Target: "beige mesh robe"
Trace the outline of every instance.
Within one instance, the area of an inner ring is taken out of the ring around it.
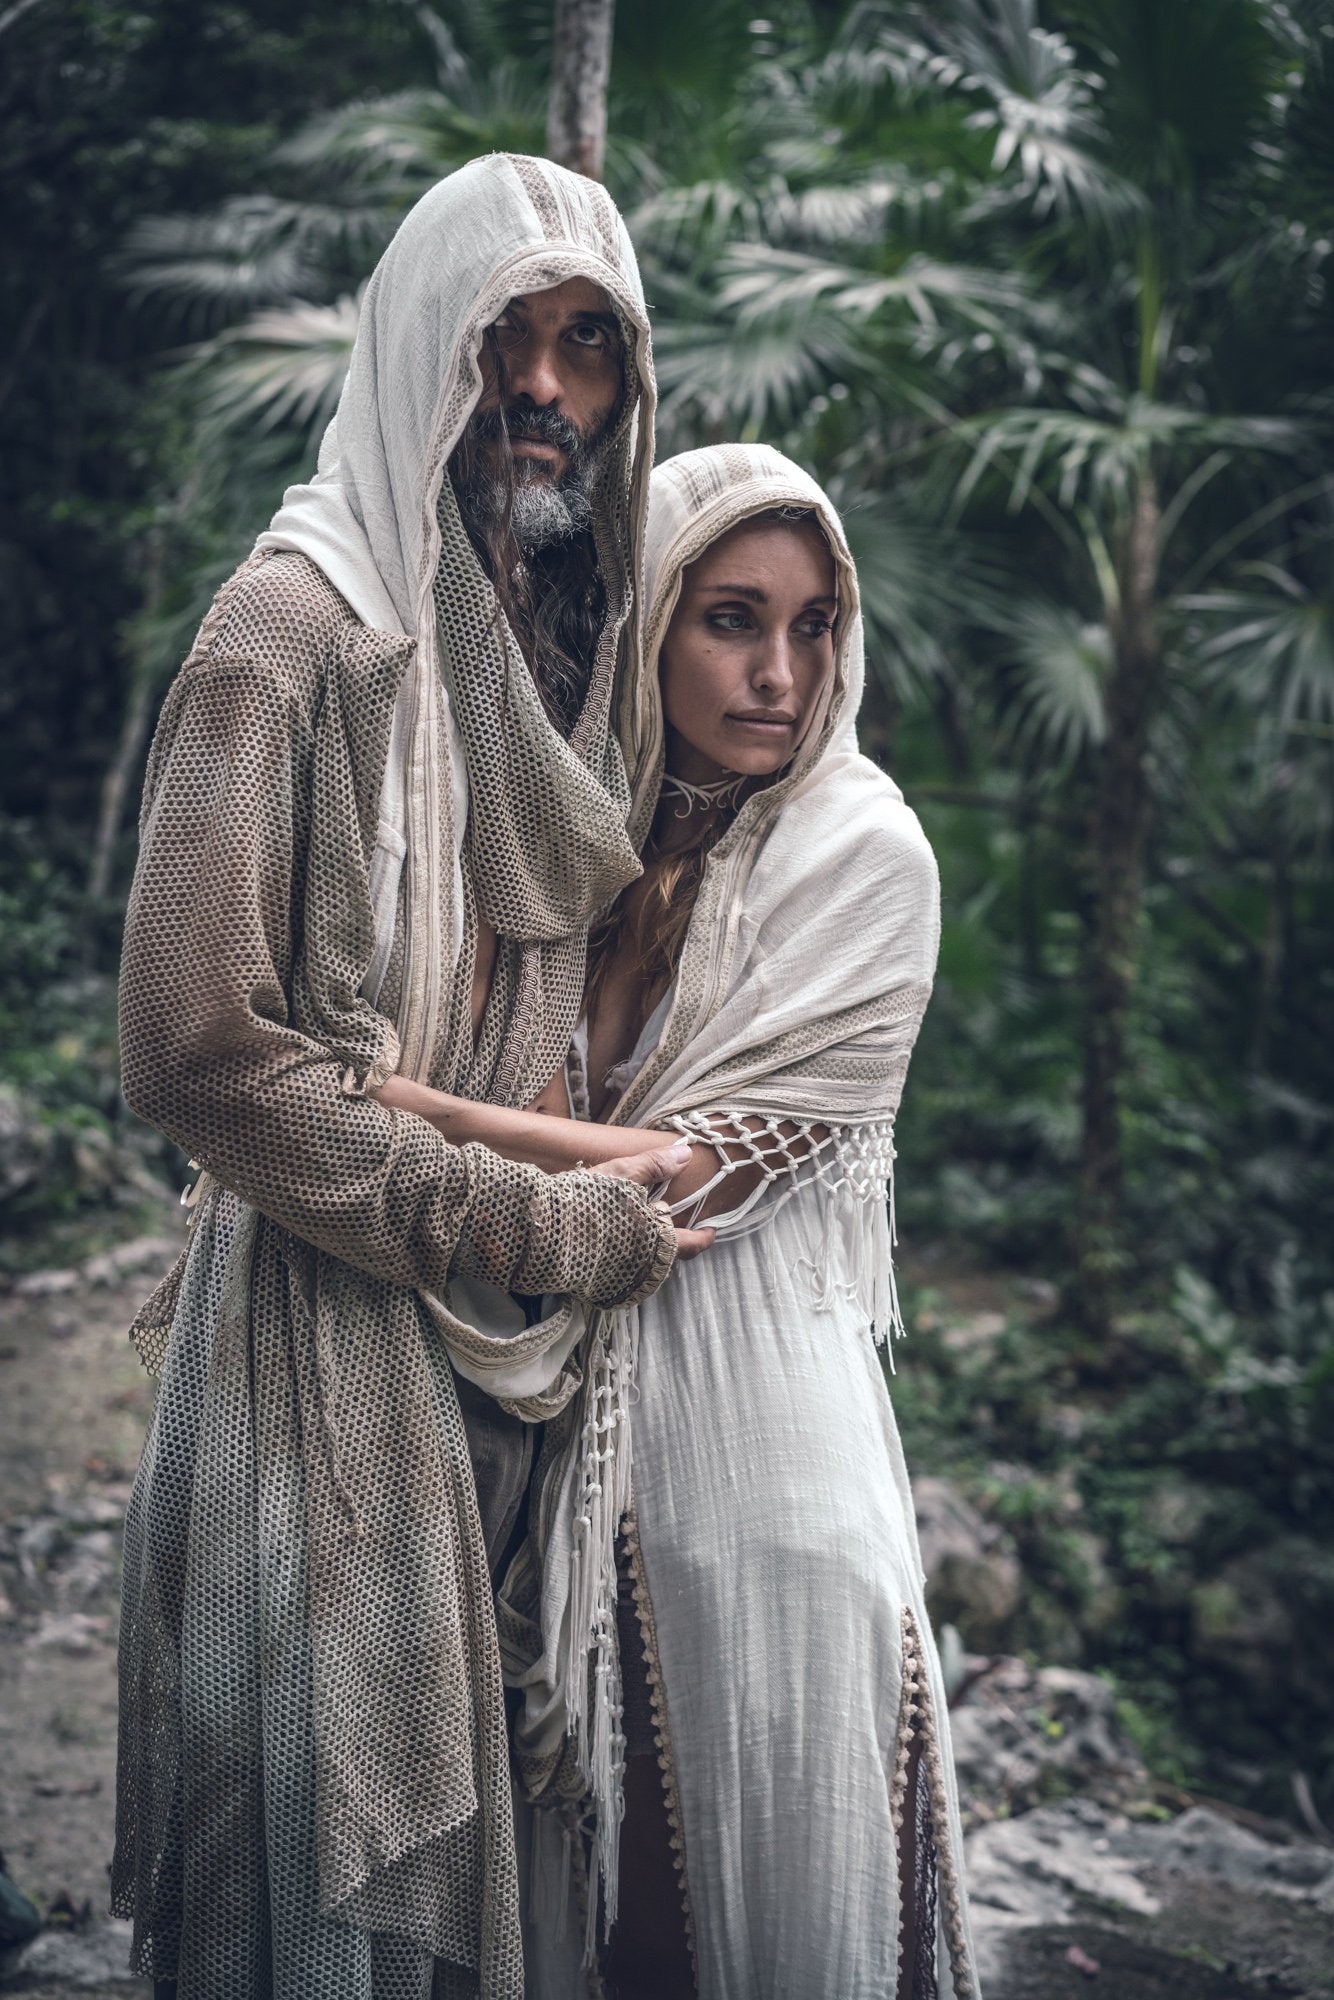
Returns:
[[[517,1106],[529,1100],[560,1064],[579,1002],[587,920],[638,868],[624,830],[629,788],[606,726],[617,676],[629,654],[653,404],[645,316],[629,242],[604,191],[546,163],[492,155],[436,187],[408,217],[370,284],[346,388],[313,485],[293,490],[258,552],[221,592],[164,706],[148,770],[122,977],[123,1078],[128,1101],[208,1170],[186,1256],[134,1329],[162,1384],[126,1527],[115,1909],[134,1916],[136,1968],[179,1981],[180,2000],[382,2000],[470,1992],[516,2000],[523,1990],[506,1740],[488,1559],[459,1394],[460,1377],[509,1401],[476,1437],[555,1407],[576,1387],[585,1309],[643,1296],[671,1264],[671,1225],[637,1188],[580,1171],[556,1179],[444,1141],[421,1119],[384,1109],[367,1090],[397,1067],[450,1090]],[[608,612],[584,711],[568,744],[553,731],[461,526],[443,466],[478,396],[480,334],[510,296],[578,274],[605,287],[625,330],[628,394],[592,494]],[[495,980],[475,1048],[468,1004],[479,914],[499,933]],[[549,1298],[535,1326],[473,1310],[512,1291]]]
[[[515,1740],[535,1812],[524,1811],[530,2000],[575,2000],[589,1990],[580,1948],[593,1941],[572,1902],[583,1850],[569,1806],[572,1735],[598,1818],[590,1855],[614,1911],[622,1741],[613,1552],[589,1527],[626,1531],[700,2000],[977,2000],[944,1690],[930,1629],[907,1472],[877,1349],[900,1324],[891,1267],[893,1123],[934,973],[940,898],[931,849],[895,783],[856,749],[863,666],[857,578],[838,515],[810,476],[770,447],[732,445],[685,453],[654,470],[647,548],[645,674],[627,693],[624,723],[642,828],[656,799],[664,749],[657,657],[688,565],[739,521],[777,507],[813,511],[835,556],[839,603],[835,667],[826,698],[789,768],[746,802],[708,857],[674,984],[617,1076],[616,1124],[672,1126],[763,1167],[755,1193],[712,1217],[718,1241],[637,1308],[599,1316],[583,1399],[547,1432],[532,1538],[507,1575],[501,1612],[508,1673],[525,1697]],[[899,1840],[914,1849],[919,1946],[907,1978],[899,1978]],[[582,1082],[577,1048],[569,1069],[576,1109]]]

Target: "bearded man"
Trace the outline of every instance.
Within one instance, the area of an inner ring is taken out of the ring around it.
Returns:
[[[528,1471],[533,1425],[573,1393],[585,1308],[638,1300],[667,1275],[679,1238],[648,1189],[677,1165],[665,1154],[553,1178],[466,1145],[377,1097],[392,1075],[512,1107],[531,1101],[561,1064],[580,1005],[587,924],[639,870],[625,827],[628,790],[609,722],[618,676],[634,658],[637,578],[652,430],[653,388],[643,296],[625,229],[604,190],[547,163],[497,154],[459,171],[417,204],[371,279],[344,392],[312,485],[293,489],[253,556],[221,591],[165,704],[150,758],[121,984],[126,1098],[205,1168],[187,1252],[133,1329],[163,1381],[126,1528],[115,1909],[135,1918],[134,1966],[183,2000],[384,2000],[464,1992],[519,2000],[523,1990],[506,1733],[489,1569],[512,1537]]]

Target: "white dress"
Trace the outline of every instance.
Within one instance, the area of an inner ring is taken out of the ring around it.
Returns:
[[[867,1216],[850,1192],[798,1174],[770,1185],[744,1216],[717,1217],[718,1240],[707,1255],[677,1267],[661,1291],[641,1305],[634,1429],[632,1552],[687,1920],[702,2000],[968,2000],[976,1993],[963,1907],[960,1835],[943,1688],[923,1598],[923,1576],[905,1460],[861,1285],[850,1280]],[[899,1838],[909,1741],[919,1731],[934,1866],[919,1871],[927,1898],[938,1891],[934,1980],[899,1989]],[[529,1929],[530,1992],[541,1996],[585,1992],[567,1945],[563,1976],[543,1974],[550,1943]],[[607,1079],[626,1089],[654,1046],[670,1002],[662,1002],[630,1059]],[[572,1109],[581,1110],[579,1047],[572,1058]]]

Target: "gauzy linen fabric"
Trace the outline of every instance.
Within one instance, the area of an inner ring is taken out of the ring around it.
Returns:
[[[391,2000],[433,1992],[519,2000],[523,1986],[508,1756],[486,1530],[474,1461],[494,1427],[465,1425],[460,1375],[504,1395],[517,1415],[541,1415],[573,1390],[585,1310],[641,1296],[670,1268],[671,1224],[637,1188],[581,1171],[553,1180],[379,1105],[372,1090],[395,1067],[479,1099],[524,1104],[560,1066],[579,1004],[587,921],[637,866],[623,829],[629,788],[606,724],[620,662],[629,658],[653,399],[645,319],[633,255],[603,190],[543,162],[494,155],[454,174],[410,213],[372,280],[338,416],[315,485],[290,493],[273,531],[219,595],[166,701],[150,758],[121,984],[124,1085],[129,1102],[207,1168],[186,1257],[140,1315],[134,1335],[163,1380],[126,1526],[115,1910],[134,1917],[136,1969],[178,1982],[181,2000]],[[608,609],[584,712],[568,744],[551,728],[458,519],[444,464],[478,395],[481,332],[510,296],[579,274],[605,287],[623,321],[629,394],[593,497]],[[495,1328],[459,1304],[472,1293],[548,1295],[545,1319]],[[479,914],[500,933],[492,991],[475,1042],[469,1006]]]
[[[534,1810],[526,1815],[529,1976],[533,2000],[565,2000],[581,1990],[587,1931],[571,1907],[585,1851],[568,1799],[582,1776],[602,1822],[590,1858],[606,1872],[618,1825],[621,1736],[614,1621],[582,1582],[594,1500],[586,1466],[631,1507],[625,1516],[687,1921],[703,2000],[975,2000],[942,1674],[930,1635],[908,1478],[876,1345],[896,1325],[887,1201],[894,1115],[934,972],[940,919],[936,867],[917,820],[890,779],[858,753],[854,729],[864,670],[856,575],[836,512],[806,474],[770,448],[730,446],[684,454],[655,470],[650,493],[645,673],[623,711],[642,830],[657,792],[664,739],[656,660],[689,563],[738,522],[778,506],[814,509],[836,559],[839,601],[835,669],[826,698],[785,774],[747,801],[709,858],[671,995],[626,1068],[615,1118],[748,1145],[767,1168],[760,1195],[717,1217],[718,1242],[635,1310],[598,1317],[585,1400],[603,1383],[603,1404],[549,1429],[534,1536],[507,1578],[501,1628],[510,1678],[524,1691],[516,1743]],[[920,1759],[919,1879],[939,1888],[939,1923],[924,1970],[900,1983],[898,1846],[912,1756]],[[575,1772],[563,1728],[596,1732],[577,1685],[587,1644],[595,1687],[608,1687],[607,1750]]]

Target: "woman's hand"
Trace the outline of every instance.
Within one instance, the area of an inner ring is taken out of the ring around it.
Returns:
[[[674,1181],[690,1163],[693,1149],[687,1140],[678,1139],[665,1141],[650,1149],[607,1160],[592,1168],[594,1172],[629,1180],[641,1186],[649,1187]],[[687,1228],[678,1226],[675,1230],[678,1262],[688,1260],[710,1247],[716,1238],[713,1228]],[[604,1128],[603,1132],[616,1133],[618,1128]]]

